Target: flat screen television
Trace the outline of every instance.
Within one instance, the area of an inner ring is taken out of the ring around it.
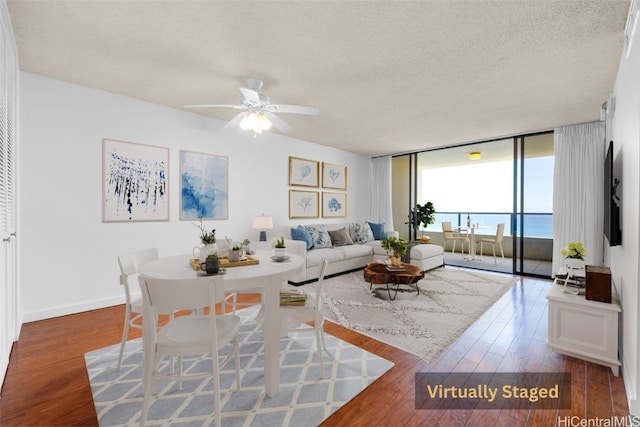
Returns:
[[[620,209],[619,200],[616,194],[616,189],[619,181],[615,179],[613,174],[614,170],[614,164],[613,141],[610,141],[607,151],[604,166],[604,234],[610,246],[616,246],[621,244],[620,215]]]

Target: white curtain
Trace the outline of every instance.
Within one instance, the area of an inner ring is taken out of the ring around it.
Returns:
[[[554,131],[555,164],[554,169],[553,218],[553,232],[554,244],[552,270],[555,274],[563,264],[563,258],[560,251],[568,242],[582,242],[587,253],[585,259],[587,264],[601,265],[603,261],[604,205],[603,181],[605,150],[605,124],[601,122],[559,128]]]
[[[386,223],[386,231],[393,231],[392,204],[392,166],[391,155],[385,157],[373,158],[371,161],[371,176],[370,221],[376,223]]]

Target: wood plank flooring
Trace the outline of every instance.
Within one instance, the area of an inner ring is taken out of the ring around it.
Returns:
[[[552,352],[546,348],[547,324],[547,306],[545,297],[551,281],[519,277],[517,284],[466,331],[454,344],[430,364],[415,356],[332,323],[324,324],[327,332],[396,363],[391,370],[325,421],[322,426],[559,426],[568,425],[567,418],[575,416],[584,419],[623,417],[629,414],[622,378],[613,376],[610,369]],[[0,398],[0,426],[98,426],[83,356],[85,352],[120,342],[124,312],[123,305],[98,310],[24,324],[19,342],[14,345],[5,382]],[[572,372],[572,401],[570,410],[416,410],[414,403],[414,373],[429,372]],[[140,336],[138,330],[131,330],[130,339]]]

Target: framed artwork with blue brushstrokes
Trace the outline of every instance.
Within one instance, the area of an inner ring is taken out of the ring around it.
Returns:
[[[217,220],[228,219],[228,157],[185,151],[180,150],[180,220],[202,219]]]
[[[169,163],[169,148],[107,139],[103,139],[103,222],[169,221],[168,171]]]
[[[322,185],[324,188],[328,188],[346,190],[347,188],[347,166],[339,165],[323,162],[322,171]]]
[[[341,193],[323,192],[322,194],[323,204],[322,215],[324,218],[333,217],[346,217],[347,213],[347,193]]]
[[[289,159],[289,185],[296,186],[319,187],[319,162],[290,156]]]

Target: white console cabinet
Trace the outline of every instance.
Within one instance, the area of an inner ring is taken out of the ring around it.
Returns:
[[[614,375],[618,377],[620,364],[618,356],[618,319],[621,308],[614,288],[612,292],[612,303],[605,303],[587,300],[583,294],[565,293],[562,286],[553,284],[547,296],[548,302],[548,336],[547,345],[554,351],[609,367],[612,369]]]

